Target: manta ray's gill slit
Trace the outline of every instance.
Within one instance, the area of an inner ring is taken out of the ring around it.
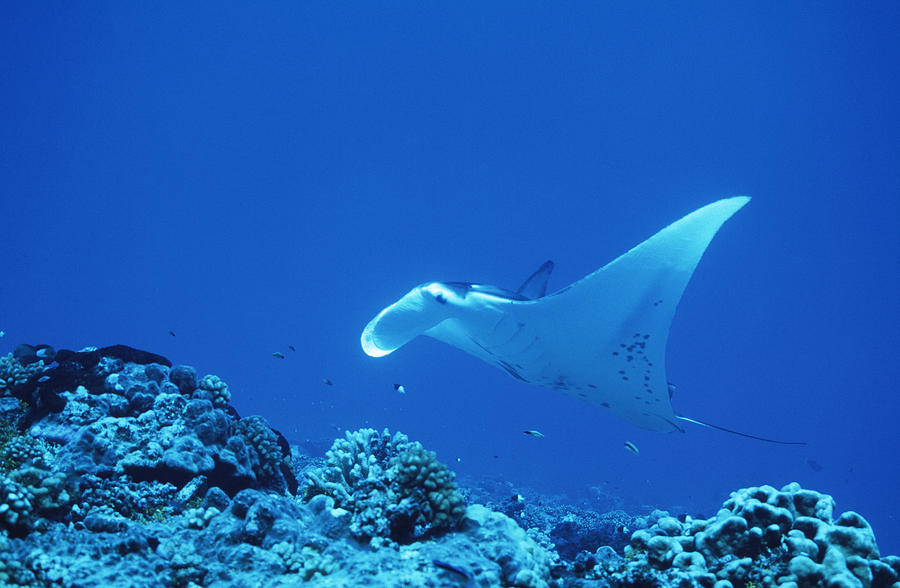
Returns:
[[[494,352],[489,349],[483,344],[474,337],[469,335],[469,340],[483,351],[490,356],[495,356]]]
[[[503,360],[497,360],[497,365],[506,371],[513,377],[524,382],[528,381],[523,377],[507,362]]]

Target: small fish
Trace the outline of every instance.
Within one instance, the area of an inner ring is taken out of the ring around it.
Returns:
[[[0,331],[0,337],[1,337],[5,336],[5,332],[4,331]]]
[[[273,351],[272,356],[278,359],[284,359],[285,357],[282,353],[278,352],[274,352]]]
[[[401,394],[405,394],[406,392],[405,386],[401,384],[394,384],[394,389]]]
[[[468,571],[464,569],[449,563],[435,559],[432,562],[434,566],[445,570],[459,576],[466,581],[465,587],[474,586],[474,582],[472,574]]]
[[[629,441],[625,441],[625,447],[636,455],[639,455],[639,450],[635,444]]]
[[[41,345],[35,348],[35,356],[41,359],[50,359],[55,356],[55,352],[51,346],[45,345]]]
[[[524,434],[538,438],[544,438],[545,436],[544,434],[537,430],[527,430],[523,431]]]
[[[823,466],[822,466],[816,461],[812,459],[808,459],[807,462],[808,466],[815,472],[819,472],[823,470]]]
[[[37,379],[38,383],[43,383],[50,380],[50,377],[46,375],[44,375]]]
[[[292,345],[290,345],[288,346],[291,351],[296,352],[296,350],[294,346]]]
[[[174,331],[170,330],[168,332],[172,337],[176,337],[176,335]]]
[[[333,386],[333,382],[329,379],[327,378],[323,378],[323,381],[322,379],[323,384],[329,386]]]

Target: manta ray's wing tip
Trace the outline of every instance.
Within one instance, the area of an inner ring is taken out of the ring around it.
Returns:
[[[751,200],[751,196],[741,195],[723,199],[719,202],[730,202],[740,207],[741,207],[747,203]]]

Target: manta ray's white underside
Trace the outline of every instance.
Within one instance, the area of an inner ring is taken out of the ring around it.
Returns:
[[[378,314],[363,330],[361,341],[366,354],[377,357],[387,355],[422,333],[453,346],[501,368],[524,382],[555,389],[606,408],[627,421],[649,430],[668,431],[680,428],[670,402],[665,367],[665,351],[670,325],[680,298],[700,258],[722,224],[750,200],[747,196],[722,199],[687,215],[590,275],[553,294],[542,296],[552,263],[544,266],[516,293],[493,287],[458,283],[429,283],[417,287]],[[537,287],[542,297],[527,298]]]

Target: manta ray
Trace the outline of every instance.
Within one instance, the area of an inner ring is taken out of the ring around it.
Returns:
[[[365,353],[373,357],[387,356],[421,334],[442,341],[501,369],[522,382],[554,389],[604,408],[636,426],[655,431],[683,431],[680,422],[689,422],[765,441],[794,444],[737,432],[676,414],[671,405],[672,389],[666,377],[665,354],[671,322],[686,286],[705,250],[723,223],[751,199],[743,196],[719,200],[692,212],[584,278],[553,293],[546,295],[548,279],[554,267],[552,260],[544,263],[515,291],[487,285],[462,282],[433,282],[420,285],[380,312],[364,329],[360,340]]]

